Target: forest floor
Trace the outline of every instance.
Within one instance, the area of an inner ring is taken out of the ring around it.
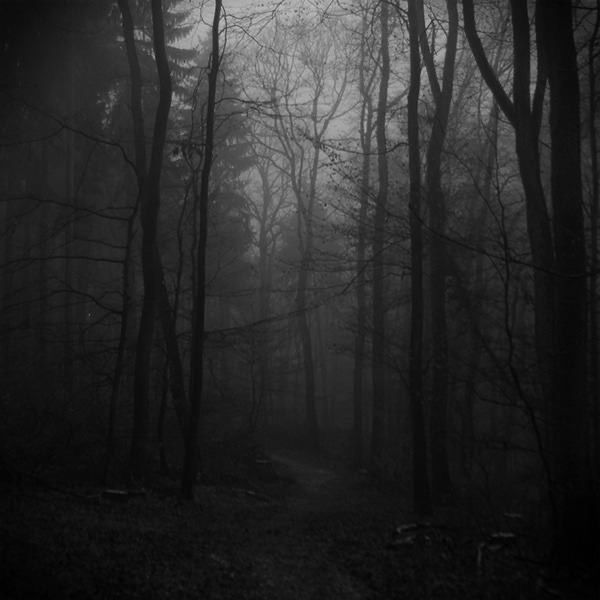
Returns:
[[[550,582],[544,576],[525,531],[496,530],[470,518],[451,510],[431,523],[416,523],[404,492],[377,489],[364,473],[353,472],[289,451],[257,459],[249,476],[199,486],[197,502],[180,501],[175,483],[165,482],[142,494],[109,493],[89,488],[42,485],[25,481],[4,490],[0,497],[0,598],[19,600],[33,598],[254,599],[258,600],[449,599],[599,598],[597,583],[582,576]]]

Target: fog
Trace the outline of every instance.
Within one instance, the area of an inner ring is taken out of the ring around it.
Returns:
[[[368,521],[379,506],[389,520],[400,519],[388,503],[415,517],[417,532],[397,528],[394,544],[444,543],[444,527],[458,527],[484,555],[499,543],[519,581],[510,583],[526,598],[542,570],[514,562],[518,553],[537,565],[584,565],[598,557],[599,424],[597,74],[598,14],[594,7],[508,7],[496,2],[342,2],[338,1],[200,2],[2,2],[0,156],[1,399],[0,474],[15,498],[31,498],[45,489],[92,490],[107,502],[137,494],[148,500],[159,488],[189,502],[228,505],[210,495],[222,487],[270,501],[287,496],[291,512],[273,528],[291,526],[346,500]],[[355,597],[422,596],[400,582],[369,595],[354,578]],[[483,524],[477,534],[460,529],[470,510]],[[565,591],[572,571],[546,588]],[[507,589],[491,583],[486,593],[503,597]],[[483,554],[471,563],[483,578]],[[584,577],[583,595],[598,582]],[[504,530],[515,538],[488,538]],[[276,534],[271,543],[287,548]]]

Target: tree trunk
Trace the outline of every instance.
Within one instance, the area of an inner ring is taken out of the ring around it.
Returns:
[[[548,74],[550,94],[551,162],[551,182],[556,270],[555,320],[557,349],[553,371],[552,386],[554,390],[552,412],[552,454],[557,491],[559,518],[556,548],[561,558],[571,560],[574,553],[587,557],[598,541],[592,525],[596,516],[589,484],[592,479],[589,469],[587,441],[587,361],[586,350],[587,328],[586,285],[586,258],[581,171],[580,102],[577,58],[572,28],[571,1],[561,0],[550,5],[542,0],[537,3],[538,41]]]
[[[590,367],[590,393],[592,413],[592,442],[593,472],[600,473],[600,336],[598,318],[598,270],[600,265],[598,256],[599,248],[598,231],[600,211],[600,171],[598,163],[598,148],[596,123],[597,115],[597,101],[595,57],[600,29],[600,0],[596,1],[596,19],[593,32],[588,43],[588,64],[589,120],[590,125],[589,138],[589,147],[591,167],[591,177],[592,185],[590,215],[590,228],[591,232],[590,249],[590,276],[589,291],[590,323],[589,327],[590,335],[589,343],[590,351],[589,363]]]
[[[120,392],[125,360],[131,311],[131,301],[130,292],[131,288],[130,275],[133,238],[133,227],[135,212],[128,218],[125,251],[123,262],[123,268],[121,276],[121,292],[122,296],[121,313],[121,320],[119,330],[119,335],[110,395],[105,457],[102,480],[105,485],[108,483],[115,449],[115,436],[117,416],[117,408]]]
[[[186,398],[183,367],[177,336],[176,323],[176,318],[170,303],[167,289],[164,281],[162,265],[159,269],[160,282],[159,299],[159,312],[161,327],[167,350],[167,358],[169,373],[168,382],[174,407],[181,429],[184,436],[189,419],[189,406]],[[160,258],[157,251],[156,260],[160,266]]]
[[[365,41],[369,25],[366,12],[362,19],[361,62],[359,68],[359,85],[362,102],[361,106],[360,135],[362,158],[359,198],[359,207],[357,228],[356,273],[356,292],[357,312],[356,331],[354,343],[353,398],[353,458],[356,465],[361,466],[363,459],[363,378],[366,339],[367,317],[366,282],[366,254],[367,222],[370,182],[370,157],[372,144],[373,122],[373,109],[371,97],[371,91],[373,76],[367,79],[365,62],[368,56]]]
[[[381,56],[381,74],[378,99],[376,132],[378,159],[379,190],[375,208],[373,240],[373,303],[372,372],[372,388],[373,392],[372,409],[371,453],[371,468],[375,474],[381,473],[385,441],[385,326],[384,280],[385,274],[384,259],[385,227],[389,180],[386,135],[386,122],[388,87],[390,72],[389,41],[389,10],[387,2],[382,2],[380,6]]]
[[[185,443],[185,454],[181,484],[182,496],[187,499],[193,499],[198,468],[200,427],[202,403],[204,362],[205,311],[206,297],[206,261],[209,191],[210,178],[213,158],[216,96],[217,81],[220,65],[219,27],[222,7],[222,0],[216,0],[212,26],[212,46],[208,79],[208,95],[205,122],[205,142],[200,184],[199,211],[199,235],[196,265],[197,270],[195,286],[191,358],[191,372],[190,393],[191,411]]]
[[[119,0],[123,21],[123,29],[129,64],[131,80],[132,111],[134,124],[136,159],[136,167],[140,197],[142,232],[142,266],[144,294],[136,348],[134,379],[134,421],[131,446],[130,475],[134,482],[143,482],[145,478],[150,444],[149,416],[151,356],[155,325],[155,319],[161,281],[160,266],[157,260],[156,245],[158,217],[160,202],[160,183],[167,124],[171,101],[171,80],[164,39],[164,26],[161,0],[152,0],[153,46],[159,81],[159,103],[156,111],[150,161],[147,173],[145,169],[145,145],[141,96],[142,83],[139,62],[136,51],[131,12],[127,0]]]
[[[74,379],[75,373],[74,364],[73,326],[74,322],[73,299],[71,292],[73,288],[73,262],[71,258],[75,241],[76,206],[75,189],[75,139],[73,131],[65,130],[64,186],[65,202],[68,208],[65,213],[64,236],[63,240],[64,248],[64,267],[63,276],[65,289],[63,311],[63,392],[67,402],[71,402],[74,391]],[[68,102],[67,111],[70,116],[73,111],[73,91],[75,87],[73,80],[73,60],[71,59],[66,67],[69,74],[70,85],[67,95]]]
[[[420,88],[421,64],[419,50],[419,21],[416,3],[410,1],[408,10],[409,22],[410,66],[410,85],[408,97],[408,132],[410,192],[409,198],[411,250],[411,321],[409,367],[409,385],[412,438],[413,503],[415,512],[421,515],[429,515],[432,510],[427,464],[427,450],[423,404],[423,367],[422,363],[423,345],[423,240],[421,214],[421,184],[418,115],[418,107]]]
[[[474,56],[484,79],[492,92],[499,106],[515,130],[518,165],[525,196],[527,226],[533,266],[535,318],[535,342],[540,374],[539,380],[543,389],[544,398],[548,401],[552,394],[552,368],[554,341],[553,300],[554,294],[551,274],[554,267],[554,255],[549,217],[540,174],[540,165],[538,145],[546,77],[543,61],[539,61],[535,92],[532,99],[530,93],[531,82],[529,61],[530,51],[529,20],[526,3],[516,0],[511,0],[513,32],[513,101],[507,96],[487,58],[476,29],[473,0],[463,0],[463,8],[465,32]]]
[[[435,105],[431,134],[427,150],[427,160],[426,179],[429,209],[430,249],[430,274],[432,359],[431,436],[432,495],[435,501],[439,501],[451,491],[451,486],[447,449],[448,359],[448,341],[446,315],[446,298],[447,254],[449,250],[445,240],[446,207],[441,178],[441,163],[453,90],[454,68],[457,44],[458,20],[456,0],[446,0],[449,20],[441,87],[436,72],[434,58],[426,42],[424,24],[420,28],[423,56],[429,77]],[[419,4],[420,20],[423,24],[423,4],[421,0]]]
[[[319,450],[320,441],[316,402],[316,393],[312,339],[308,317],[306,295],[309,267],[310,262],[312,262],[311,255],[305,248],[304,253],[300,267],[298,277],[296,303],[298,326],[300,337],[305,388],[304,393],[306,416],[306,424],[308,439],[311,449],[315,452]],[[310,232],[306,233],[305,246],[312,244]]]

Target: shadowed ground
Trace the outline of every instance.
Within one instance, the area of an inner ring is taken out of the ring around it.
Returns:
[[[482,565],[477,562],[484,533],[471,516],[465,519],[447,512],[444,522],[417,529],[415,535],[398,535],[396,527],[414,520],[405,509],[404,493],[378,491],[365,475],[335,468],[299,454],[281,453],[260,459],[242,478],[200,486],[197,503],[181,503],[174,484],[167,482],[140,496],[102,494],[96,489],[50,487],[28,482],[7,486],[0,498],[0,598],[213,598],[286,600],[457,598],[519,599],[544,598],[537,563],[531,562],[521,538],[510,548],[488,552]],[[591,598],[580,581],[561,597]]]

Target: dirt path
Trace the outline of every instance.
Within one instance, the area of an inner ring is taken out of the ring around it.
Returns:
[[[256,597],[267,599],[355,599],[375,597],[375,591],[369,582],[369,564],[363,560],[370,548],[374,553],[385,549],[386,537],[394,528],[389,505],[373,515],[372,494],[362,477],[284,455],[273,455],[273,459],[277,469],[294,479],[295,483],[283,503],[263,520],[255,518],[248,526],[247,534],[240,542],[239,555],[249,562],[257,584]]]

